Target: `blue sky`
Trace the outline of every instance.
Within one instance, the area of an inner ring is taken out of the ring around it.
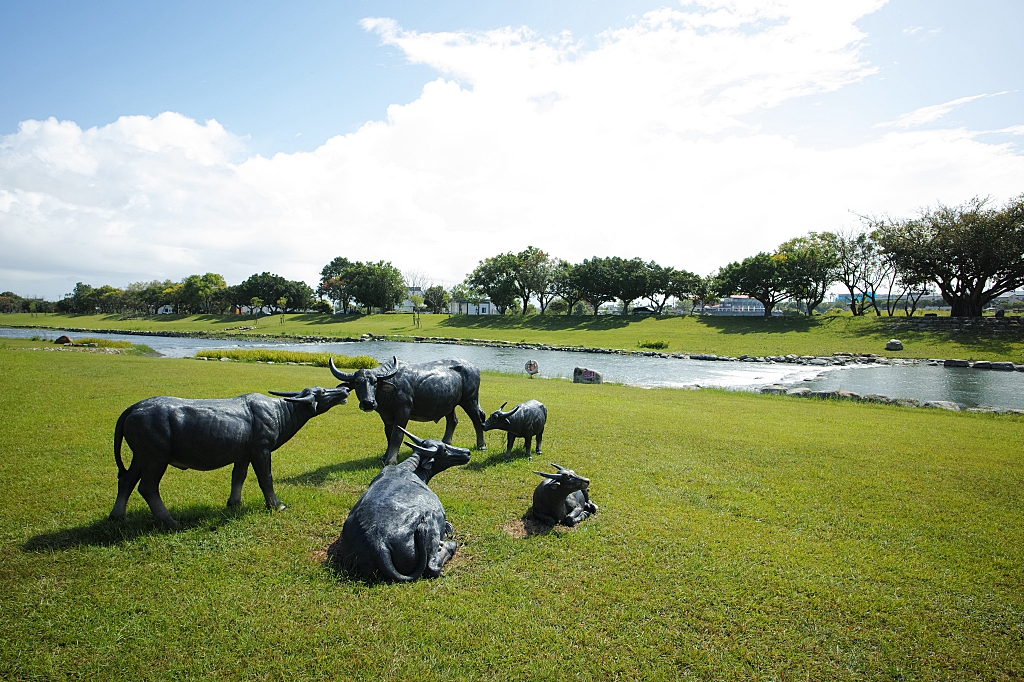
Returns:
[[[57,297],[79,280],[112,284],[212,270],[235,280],[264,269],[313,282],[320,266],[336,255],[392,261],[431,280],[454,283],[485,256],[533,243],[571,261],[594,255],[640,256],[703,272],[812,229],[856,229],[855,213],[905,214],[936,200],[954,204],[978,193],[1004,199],[1023,191],[1024,43],[1015,34],[1024,23],[1024,2],[983,3],[857,0],[824,10],[812,1],[709,0],[691,4],[636,2],[447,2],[438,7],[402,2],[297,3],[4,3],[0,43],[0,288]],[[302,235],[304,243],[266,248],[282,234]]]

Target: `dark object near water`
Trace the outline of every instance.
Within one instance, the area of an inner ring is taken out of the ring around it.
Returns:
[[[1005,310],[1001,309],[995,312],[994,317],[997,318],[1004,318],[1005,316]]]
[[[506,412],[502,411],[507,402],[489,416],[483,425],[483,431],[496,430],[506,431],[508,435],[506,456],[511,456],[515,438],[524,438],[526,454],[532,461],[531,448],[532,437],[536,437],[536,451],[537,455],[542,455],[541,445],[547,414],[546,406],[533,399],[515,406],[512,410]]]
[[[556,464],[551,465],[558,470],[557,474],[533,472],[545,478],[536,488],[533,497],[533,515],[536,520],[553,526],[560,523],[567,526],[574,526],[599,510],[597,505],[590,501],[588,491],[590,480],[577,474],[573,471]]]
[[[59,345],[69,344],[73,343],[72,339],[66,335],[62,335],[55,339],[53,344],[61,344]]]
[[[353,373],[340,372],[331,358],[330,370],[345,386],[354,390],[359,398],[359,408],[364,411],[377,411],[383,422],[388,445],[382,461],[386,464],[396,464],[405,428],[409,421],[437,421],[446,418],[446,428],[442,441],[450,445],[458,420],[455,413],[455,406],[461,406],[473,423],[477,437],[477,449],[486,450],[483,429],[484,413],[479,404],[480,373],[476,366],[457,358],[402,365],[395,357],[391,364],[372,369],[360,369]]]
[[[333,568],[367,580],[410,582],[422,577],[438,577],[443,566],[457,551],[457,543],[451,537],[453,531],[438,497],[427,485],[432,476],[450,467],[469,463],[470,451],[435,440],[420,440],[399,426],[394,431],[409,436],[414,453],[398,465],[385,466],[352,508],[344,524],[341,535],[328,550],[328,560]]]
[[[173,528],[179,527],[159,496],[159,483],[169,465],[182,469],[212,470],[233,464],[231,492],[227,504],[233,506],[241,504],[241,489],[251,463],[269,508],[280,511],[285,508],[274,493],[271,472],[271,453],[289,440],[309,419],[347,401],[348,389],[312,387],[299,392],[272,392],[285,400],[252,393],[229,399],[191,400],[163,396],[146,399],[127,408],[118,419],[114,435],[114,454],[118,469],[118,496],[109,518],[124,518],[128,499],[137,484],[156,519]],[[122,437],[133,451],[131,466],[125,470],[121,456]]]
[[[603,374],[597,370],[593,370],[581,367],[575,367],[573,374],[573,383],[594,384],[603,384]]]

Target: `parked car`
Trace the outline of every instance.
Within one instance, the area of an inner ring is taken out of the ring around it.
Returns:
[[[654,314],[655,312],[653,309],[647,306],[637,306],[632,309],[632,314],[637,315],[641,315]]]

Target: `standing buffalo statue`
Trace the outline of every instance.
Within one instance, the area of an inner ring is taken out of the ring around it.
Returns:
[[[114,455],[118,470],[118,495],[109,518],[125,518],[127,501],[136,485],[157,520],[173,528],[179,527],[161,499],[158,485],[169,464],[180,469],[212,470],[233,464],[231,491],[227,504],[232,507],[241,504],[241,489],[251,464],[264,495],[267,508],[280,511],[286,508],[274,494],[271,472],[271,453],[288,441],[309,419],[345,402],[350,389],[311,387],[299,392],[270,392],[283,400],[252,393],[229,399],[189,400],[171,397],[153,397],[130,406],[119,416],[114,433]],[[122,438],[127,442],[133,453],[131,465],[126,470],[121,457]]]
[[[590,501],[588,490],[590,481],[571,470],[556,464],[551,465],[558,470],[557,474],[533,472],[546,479],[536,486],[533,497],[533,516],[538,521],[552,526],[560,524],[572,527],[598,511],[597,505]]]
[[[532,437],[536,436],[536,454],[542,455],[541,445],[547,416],[546,407],[538,401],[530,400],[516,406],[511,410],[506,412],[502,411],[507,402],[489,416],[483,425],[484,431],[495,430],[502,430],[508,432],[506,456],[510,458],[515,438],[525,438],[525,450],[528,457],[532,461],[531,446]]]
[[[468,450],[452,446],[436,440],[420,440],[399,426],[394,431],[410,436],[413,454],[397,466],[385,466],[352,508],[344,524],[340,538],[328,549],[329,563],[335,569],[366,580],[380,579],[397,582],[410,582],[422,577],[438,577],[443,566],[456,552],[457,543],[450,537],[453,531],[438,497],[427,485],[432,476],[450,467],[468,463],[470,454]]]
[[[353,373],[340,372],[331,358],[330,371],[342,382],[341,386],[353,389],[359,400],[360,409],[367,412],[376,410],[383,421],[388,446],[382,460],[384,464],[395,464],[402,443],[403,433],[409,421],[439,421],[442,417],[446,419],[446,429],[441,442],[450,445],[458,420],[455,413],[455,406],[461,406],[473,422],[477,438],[477,449],[486,450],[483,429],[484,413],[479,404],[480,373],[476,367],[461,359],[448,359],[412,364],[400,364],[396,357],[391,364],[372,369],[360,369]]]

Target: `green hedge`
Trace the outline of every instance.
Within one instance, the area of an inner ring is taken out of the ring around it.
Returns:
[[[372,357],[365,355],[353,357],[328,353],[316,353],[279,350],[266,348],[231,350],[207,350],[196,353],[195,357],[202,357],[213,359],[228,358],[232,360],[244,362],[307,363],[320,367],[327,367],[330,357],[334,358],[336,366],[351,369],[368,369],[377,367],[380,363]]]

